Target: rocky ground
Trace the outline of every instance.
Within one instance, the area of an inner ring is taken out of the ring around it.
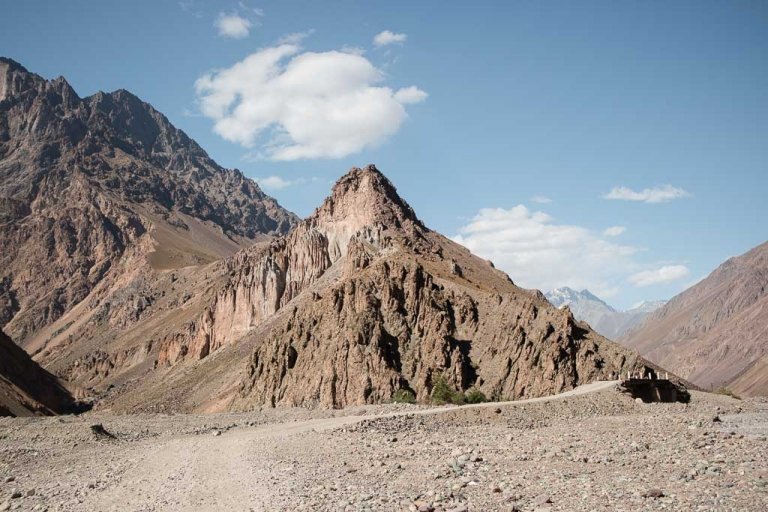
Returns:
[[[768,510],[768,400],[743,400],[693,391],[691,404],[642,404],[616,391],[612,383],[602,383],[566,396],[515,403],[436,408],[402,405],[374,406],[335,411],[267,410],[245,414],[111,416],[88,414],[79,417],[0,419],[0,510],[229,510],[446,510]],[[105,431],[91,429],[101,423]]]

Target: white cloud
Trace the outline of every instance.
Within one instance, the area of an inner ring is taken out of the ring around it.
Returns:
[[[344,53],[347,53],[355,55],[363,55],[367,52],[366,51],[365,49],[360,47],[347,45],[345,45],[341,47],[340,51]]]
[[[675,199],[687,197],[690,195],[686,190],[670,185],[664,185],[656,187],[644,189],[640,191],[636,191],[624,186],[615,187],[609,192],[603,196],[606,199],[616,200],[635,201],[650,203],[657,203],[668,202]]]
[[[530,198],[530,200],[534,203],[543,204],[548,204],[552,202],[552,201],[553,200],[548,197],[540,195],[536,195]]]
[[[300,32],[291,33],[284,35],[277,40],[278,45],[286,44],[297,45],[301,43],[305,39],[314,33],[314,28],[306,31]]]
[[[309,178],[301,177],[291,180],[287,180],[277,175],[260,178],[255,178],[255,180],[264,190],[280,190],[290,186],[301,185],[309,183],[317,183],[323,181],[318,177],[313,177]]]
[[[603,231],[603,235],[606,236],[613,237],[618,236],[622,234],[626,231],[626,227],[622,226],[613,226],[608,228]]]
[[[687,277],[690,273],[689,269],[683,265],[668,265],[652,270],[641,271],[632,275],[627,279],[636,286],[643,287],[658,284],[667,283]]]
[[[637,270],[638,266],[632,258],[638,249],[605,240],[584,227],[555,223],[550,216],[542,212],[533,212],[521,204],[510,209],[494,208],[483,209],[467,224],[461,228],[454,240],[482,257],[490,259],[500,268],[507,272],[514,281],[524,287],[547,290],[566,285],[575,289],[588,289],[600,296],[616,295],[619,285],[628,274]]]
[[[404,88],[400,89],[393,95],[395,100],[402,104],[413,104],[423,102],[429,95],[424,91],[414,86]]]
[[[183,11],[192,15],[197,18],[202,18],[204,15],[198,4],[198,2],[194,0],[181,0],[177,3]]]
[[[269,190],[278,190],[286,188],[293,183],[278,176],[269,176],[264,178],[255,178],[256,182],[263,188]]]
[[[388,30],[384,30],[376,35],[373,40],[374,47],[381,47],[393,44],[400,44],[404,43],[407,39],[407,35],[403,33],[395,33]]]
[[[199,78],[195,85],[201,112],[215,121],[214,131],[225,139],[250,148],[259,147],[259,156],[277,160],[292,160],[314,158],[340,158],[380,144],[396,133],[407,117],[405,105],[424,100],[428,94],[413,86],[395,91],[380,84],[386,76],[362,55],[337,51],[317,52],[302,52],[298,44],[283,44],[259,50],[229,68],[211,72]]]
[[[238,39],[242,39],[248,36],[253,23],[248,19],[232,12],[232,14],[219,13],[219,15],[215,21],[214,24],[217,29],[220,36]]]
[[[244,11],[249,11],[253,12],[256,16],[263,17],[264,13],[263,9],[249,6],[245,2],[241,1],[238,4],[239,8]]]

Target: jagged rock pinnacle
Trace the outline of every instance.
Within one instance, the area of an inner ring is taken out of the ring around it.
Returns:
[[[362,168],[354,167],[336,182],[331,194],[310,218],[311,223],[320,224],[343,222],[353,224],[359,229],[365,226],[377,224],[386,227],[402,228],[410,224],[423,229],[423,225],[407,202],[400,197],[391,181],[372,164]]]

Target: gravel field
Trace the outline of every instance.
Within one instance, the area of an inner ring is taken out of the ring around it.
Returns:
[[[405,405],[372,406],[333,411],[271,409],[246,414],[113,416],[90,414],[68,418],[0,419],[0,510],[98,511],[243,510],[409,510],[413,511],[528,510],[768,510],[768,401],[737,399],[693,391],[691,404],[642,404],[617,391],[610,382],[575,393],[543,400],[475,406],[431,408]],[[91,429],[101,423],[105,431]]]

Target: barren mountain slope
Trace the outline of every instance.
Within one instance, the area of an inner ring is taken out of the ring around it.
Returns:
[[[757,369],[766,367],[763,359],[768,355],[768,241],[738,257],[729,259],[699,283],[670,300],[667,305],[648,316],[642,325],[627,336],[625,343],[650,359],[705,388],[727,386],[738,392],[752,395],[768,393],[768,379],[760,378]]]
[[[43,369],[36,363],[19,347],[0,330],[0,416],[15,416],[46,415],[67,412],[74,407],[75,401],[70,392],[60,380]]]
[[[653,371],[654,367],[628,350],[605,339],[573,319],[570,311],[553,308],[539,291],[522,290],[488,262],[424,226],[381,173],[372,166],[352,170],[337,182],[329,199],[290,234],[265,246],[246,249],[221,264],[226,266],[228,278],[204,312],[190,321],[184,331],[163,340],[156,369],[129,385],[131,392],[106,394],[101,405],[116,410],[166,410],[201,411],[246,410],[261,405],[341,407],[389,400],[398,389],[411,390],[419,400],[427,399],[439,373],[456,389],[479,388],[491,398],[517,398],[547,395],[623,371]]]
[[[189,269],[205,266],[254,243],[288,232],[297,220],[238,171],[220,168],[200,147],[153,108],[126,91],[100,93],[82,100],[62,77],[48,82],[9,59],[0,58],[0,247],[0,326],[31,354],[58,373],[68,376],[87,373],[92,384],[100,380],[104,370],[117,371],[121,365],[142,363],[155,334],[144,322],[151,317],[161,324],[157,313],[194,303],[206,289],[201,283],[212,277]]]

